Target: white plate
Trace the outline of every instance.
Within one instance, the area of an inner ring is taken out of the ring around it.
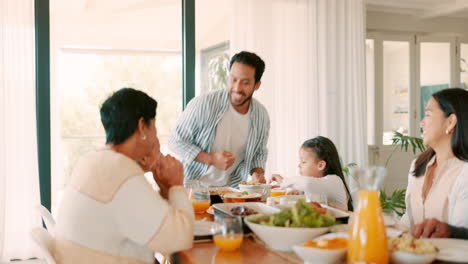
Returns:
[[[220,211],[227,214],[231,214],[231,209],[236,207],[243,206],[252,209],[261,214],[273,214],[279,212],[280,210],[274,207],[269,206],[262,203],[256,202],[247,202],[243,203],[220,203],[212,205],[213,208],[215,212]]]
[[[433,239],[427,239],[430,241],[439,249],[436,259],[444,261],[459,262],[466,263],[468,259],[468,240],[454,239],[431,238]]]
[[[214,227],[215,225],[215,223],[214,222],[204,221],[195,221],[194,224],[194,235],[197,236],[202,236],[213,235],[215,231]]]

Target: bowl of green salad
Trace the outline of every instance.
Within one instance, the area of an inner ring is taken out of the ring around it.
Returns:
[[[291,208],[286,208],[277,213],[271,214],[250,215],[243,220],[248,226],[266,245],[275,250],[284,251],[292,251],[293,245],[301,244],[325,233],[329,231],[330,227],[335,224],[335,218],[327,211],[320,210],[320,214],[313,206],[301,199]]]

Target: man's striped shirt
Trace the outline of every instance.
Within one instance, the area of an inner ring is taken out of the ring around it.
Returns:
[[[194,160],[201,151],[210,153],[214,140],[218,123],[228,109],[229,99],[229,94],[227,90],[223,89],[201,95],[192,99],[178,121],[175,130],[169,140],[169,148],[178,155],[184,165],[184,169],[185,181],[198,179],[207,172],[209,165]],[[228,185],[235,187],[242,181],[246,180],[252,169],[257,168],[264,168],[267,157],[267,144],[269,133],[270,123],[267,111],[261,103],[252,98],[251,104],[250,125],[244,159],[231,174]]]

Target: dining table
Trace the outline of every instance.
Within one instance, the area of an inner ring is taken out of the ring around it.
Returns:
[[[231,252],[225,252],[218,249],[212,240],[205,240],[199,241],[195,240],[192,248],[190,249],[181,251],[171,255],[167,260],[169,264],[277,264],[300,264],[304,263],[302,259],[293,252],[286,252],[274,250],[270,248],[259,238],[253,233],[247,233],[249,234],[244,234],[243,241],[240,248]],[[196,214],[196,220],[213,221],[213,215],[206,213]],[[447,262],[436,260],[431,264],[452,264],[455,262]],[[468,258],[467,261],[462,263],[468,263]]]

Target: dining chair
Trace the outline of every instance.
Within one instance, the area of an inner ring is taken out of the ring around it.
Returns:
[[[48,231],[41,227],[36,227],[38,228],[33,228],[30,233],[31,238],[35,242],[39,249],[42,258],[46,260],[46,264],[56,264],[56,263],[52,256],[53,238],[51,234]]]
[[[54,234],[55,228],[55,221],[52,215],[47,208],[40,204],[37,204],[35,208],[36,210],[41,216],[45,224],[47,229],[53,237]]]

